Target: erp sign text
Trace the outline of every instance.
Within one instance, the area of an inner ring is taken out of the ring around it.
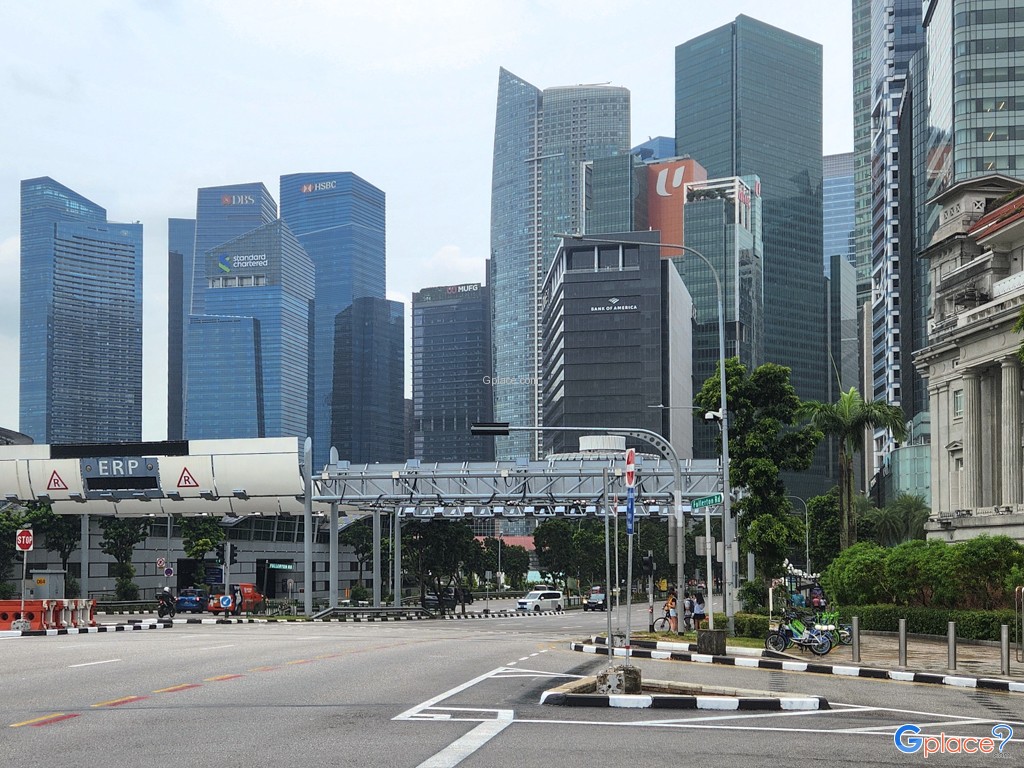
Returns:
[[[126,457],[99,457],[81,460],[83,477],[90,478],[106,478],[152,476],[155,471],[155,461],[151,458],[124,456]]]

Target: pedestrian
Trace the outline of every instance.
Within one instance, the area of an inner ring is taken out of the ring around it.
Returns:
[[[685,632],[690,631],[693,623],[693,619],[695,603],[689,592],[685,592],[682,604],[682,610],[683,628]]]
[[[705,616],[705,601],[702,593],[697,593],[694,600],[693,617],[693,622],[695,629],[701,629]]]
[[[669,626],[671,632],[678,632],[677,601],[675,587],[670,587],[664,608],[665,612],[669,614]]]

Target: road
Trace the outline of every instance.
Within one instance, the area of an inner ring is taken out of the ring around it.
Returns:
[[[287,623],[224,625],[177,625],[169,629],[0,641],[3,663],[0,673],[0,761],[25,768],[95,764],[119,768],[138,765],[231,766],[301,765],[520,768],[526,766],[660,765],[683,764],[758,767],[812,763],[828,765],[896,765],[923,758],[898,753],[891,734],[902,724],[920,724],[927,732],[988,737],[994,724],[1007,722],[1016,733],[999,754],[931,755],[928,765],[1009,765],[1024,760],[1024,695],[677,662],[637,660],[644,677],[826,696],[834,708],[823,712],[789,713],[566,708],[539,705],[542,691],[607,666],[606,658],[569,651],[568,644],[604,629],[605,614],[573,612],[547,616],[387,623]],[[633,622],[646,624],[645,607]]]

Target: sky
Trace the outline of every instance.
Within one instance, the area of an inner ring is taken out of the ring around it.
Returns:
[[[632,145],[674,133],[674,46],[745,14],[822,44],[824,64],[824,153],[852,152],[851,0],[719,0],[710,5],[692,0],[376,0],[372,3],[345,0],[83,1],[38,0],[0,5],[0,299],[0,427],[18,429],[19,310],[19,267],[20,180],[47,175],[107,209],[110,222],[142,222],[144,227],[143,440],[166,439],[167,218],[194,218],[197,188],[262,180],[277,200],[280,175],[299,172],[352,171],[386,192],[387,297],[406,303],[407,326],[412,292],[430,286],[483,281],[489,238],[491,162],[499,66],[542,88],[585,83],[610,83],[631,90]]]

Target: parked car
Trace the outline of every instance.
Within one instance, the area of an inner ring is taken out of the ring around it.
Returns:
[[[564,604],[564,597],[562,591],[548,590],[535,590],[530,592],[524,597],[517,601],[517,610],[522,611],[532,611],[536,612],[545,611],[561,611]]]
[[[243,612],[251,612],[261,608],[265,598],[257,589],[254,583],[242,583],[232,586],[232,592],[230,596],[230,603],[226,610],[222,603],[222,594],[211,595],[208,602],[208,610],[215,615],[223,611],[227,614],[238,615]]]
[[[426,592],[421,602],[422,607],[429,610],[437,610],[442,606],[447,609],[454,609],[457,603],[452,592],[444,590],[440,601],[436,592]]]
[[[209,598],[207,592],[203,590],[192,588],[186,588],[181,590],[176,600],[175,609],[178,612],[183,612],[200,613],[206,610]]]

